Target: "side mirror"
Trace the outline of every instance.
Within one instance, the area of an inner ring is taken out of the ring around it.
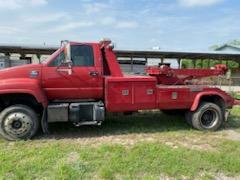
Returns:
[[[69,41],[62,41],[61,43],[63,48],[64,48],[65,62],[68,63],[72,62],[71,57],[71,43],[70,45]]]
[[[62,47],[64,52],[65,58],[65,59],[60,65],[59,67],[58,65],[57,71],[60,72],[67,72],[69,76],[70,75],[72,74],[72,67],[71,52],[71,43],[70,45],[69,41],[64,40],[66,41],[61,41],[61,49]]]

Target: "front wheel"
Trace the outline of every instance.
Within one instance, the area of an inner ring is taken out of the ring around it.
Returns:
[[[36,133],[38,129],[39,125],[39,121],[37,116],[35,112],[30,107],[23,105],[15,105],[7,108],[2,111],[0,115],[0,135],[4,138],[8,140],[27,140],[33,137]]]
[[[224,121],[224,117],[223,112],[219,106],[213,103],[206,102],[202,102],[196,111],[187,113],[186,119],[188,123],[194,127],[195,128],[199,130],[214,131],[218,130],[223,123]]]

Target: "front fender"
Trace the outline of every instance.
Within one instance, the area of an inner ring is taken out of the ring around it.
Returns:
[[[226,104],[226,97],[223,97],[225,96],[221,93],[216,91],[208,91],[206,92],[201,92],[196,95],[190,110],[193,111],[195,111],[198,107],[202,97],[207,96],[218,96],[223,99]]]
[[[20,78],[16,78],[12,79],[8,79],[0,80],[0,94],[10,94],[19,93],[30,94],[35,97],[38,102],[44,106],[42,107],[47,107],[48,103],[47,97],[41,87],[40,83],[38,79]]]

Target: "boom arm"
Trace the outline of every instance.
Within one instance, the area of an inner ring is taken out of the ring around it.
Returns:
[[[215,67],[211,69],[173,69],[166,65],[154,66],[148,67],[145,69],[146,73],[150,75],[151,76],[156,76],[158,80],[158,84],[164,84],[169,85],[176,84],[180,85],[181,84],[186,84],[186,80],[199,79],[205,77],[216,76],[221,75],[225,75],[228,70],[226,65],[220,64],[216,65],[215,66]]]

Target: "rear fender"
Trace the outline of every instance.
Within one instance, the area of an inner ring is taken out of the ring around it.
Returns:
[[[206,92],[201,92],[196,95],[192,105],[190,111],[195,111],[198,107],[200,103],[202,98],[205,97],[217,96],[223,100],[225,103],[225,99],[221,93],[214,91],[210,91]]]
[[[29,94],[35,97],[38,102],[38,103],[42,104],[43,107],[47,107],[48,103],[47,97],[41,87],[39,80],[35,79],[21,78],[16,78],[14,79],[8,79],[0,80],[0,95],[9,94],[20,93]]]

